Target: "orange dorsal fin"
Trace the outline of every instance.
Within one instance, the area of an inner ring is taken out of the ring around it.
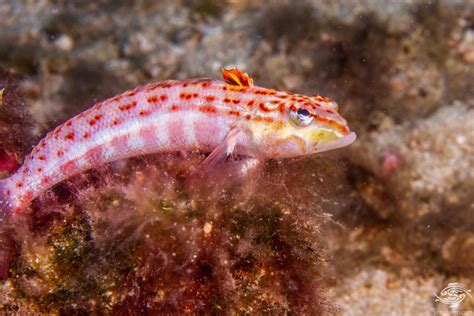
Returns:
[[[224,80],[227,84],[244,87],[253,87],[253,79],[249,77],[250,76],[246,73],[242,72],[235,68],[228,69],[222,68],[221,70]]]

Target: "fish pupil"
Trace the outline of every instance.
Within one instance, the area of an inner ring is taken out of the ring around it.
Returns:
[[[300,107],[297,111],[297,114],[303,116],[309,116],[310,114],[308,110],[301,108]]]

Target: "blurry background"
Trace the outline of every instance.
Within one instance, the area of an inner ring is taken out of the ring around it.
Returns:
[[[91,1],[43,0],[9,0],[0,2],[0,66],[22,76],[20,90],[35,122],[24,142],[28,146],[53,127],[104,98],[151,81],[197,77],[220,78],[219,69],[224,66],[236,66],[250,74],[258,85],[310,95],[320,94],[337,100],[342,114],[360,137],[351,147],[294,162],[282,162],[285,170],[294,175],[293,184],[304,187],[306,196],[298,198],[299,190],[290,192],[295,199],[318,205],[319,212],[333,217],[321,225],[318,240],[322,248],[320,253],[327,265],[323,273],[329,280],[323,291],[328,303],[320,309],[349,315],[380,314],[415,315],[448,309],[434,300],[434,295],[452,281],[474,289],[474,7],[473,1],[325,0],[292,1],[208,0],[158,1],[144,0]],[[5,284],[1,296],[11,309],[20,296]],[[12,133],[10,118],[0,116],[0,138]],[[467,298],[461,308],[474,311],[474,299]],[[30,304],[41,304],[30,299]]]

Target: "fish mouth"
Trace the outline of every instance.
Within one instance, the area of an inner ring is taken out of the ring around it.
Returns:
[[[350,132],[350,133],[336,140],[323,144],[316,144],[315,148],[317,153],[318,152],[322,152],[347,146],[351,144],[355,141],[357,137],[356,133],[352,132]]]

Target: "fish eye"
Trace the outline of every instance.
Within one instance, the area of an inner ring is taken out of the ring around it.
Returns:
[[[299,108],[297,109],[293,107],[290,111],[289,113],[290,117],[294,123],[298,126],[303,127],[309,126],[312,122],[314,118],[311,115],[309,111],[303,108]]]
[[[306,116],[305,117],[310,115],[309,111],[305,109],[301,108],[300,107],[297,111],[297,114],[302,116]]]

